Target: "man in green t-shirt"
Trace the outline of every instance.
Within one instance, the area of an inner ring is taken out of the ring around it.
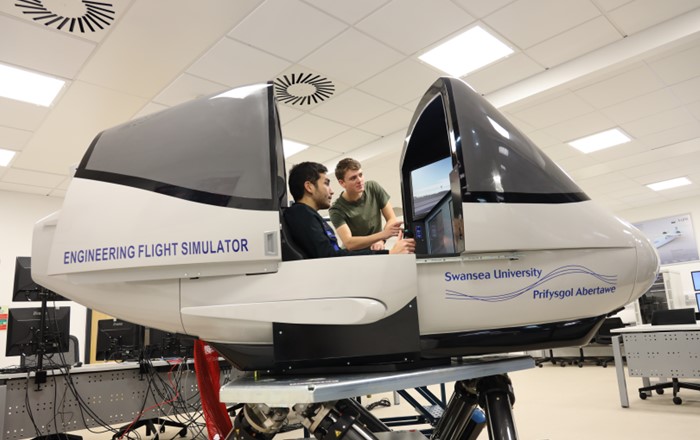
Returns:
[[[339,183],[344,190],[329,210],[329,215],[339,237],[345,247],[349,250],[369,249],[376,250],[384,249],[385,241],[393,236],[397,236],[402,226],[403,222],[397,218],[389,201],[389,195],[379,184],[373,181],[365,181],[360,162],[350,158],[345,158],[338,163],[334,171]],[[381,219],[382,215],[386,222],[383,229]]]

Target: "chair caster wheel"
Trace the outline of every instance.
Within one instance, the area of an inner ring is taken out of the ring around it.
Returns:
[[[658,395],[663,395],[664,393],[664,389],[662,388],[658,388],[655,390]]]
[[[673,400],[672,398],[674,404],[678,405],[682,404],[682,400],[681,398],[676,396],[677,397],[673,397]]]
[[[642,400],[646,400],[648,396],[647,395],[645,392],[640,392],[639,394],[639,398]]]

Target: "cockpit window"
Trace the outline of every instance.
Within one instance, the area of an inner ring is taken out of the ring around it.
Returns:
[[[234,89],[208,98],[199,99],[106,130],[94,141],[75,176],[108,181],[137,187],[199,202],[250,209],[277,209],[279,201],[272,174],[278,175],[272,159],[279,160],[277,149],[281,150],[281,140],[277,134],[278,125],[271,95],[272,89],[267,83]]]
[[[455,87],[455,132],[457,148],[461,153],[466,188],[462,188],[463,202],[559,203],[576,202],[589,199],[573,180],[493,107],[472,91],[464,83],[463,87]]]

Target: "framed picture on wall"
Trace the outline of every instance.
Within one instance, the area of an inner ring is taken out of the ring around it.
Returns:
[[[635,223],[633,224],[651,240],[659,255],[661,264],[663,265],[695,261],[699,260],[697,242],[695,238],[691,215],[690,213],[655,219]]]

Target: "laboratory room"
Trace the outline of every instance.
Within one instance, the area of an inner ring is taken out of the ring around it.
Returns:
[[[0,440],[42,439],[363,440],[480,440],[697,439],[700,405],[700,0],[148,0],[13,0],[0,3]]]

